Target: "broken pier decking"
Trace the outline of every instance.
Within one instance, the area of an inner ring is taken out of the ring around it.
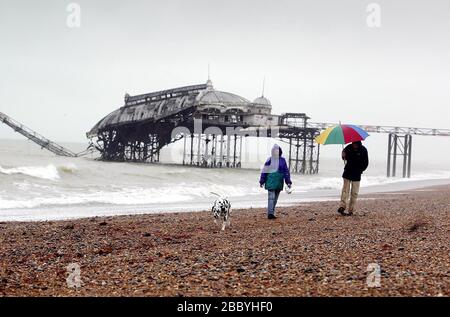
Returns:
[[[13,119],[5,114],[0,112],[0,121],[10,127],[15,131],[21,134],[28,139],[59,156],[75,157],[78,155],[71,151],[59,145],[27,127]]]

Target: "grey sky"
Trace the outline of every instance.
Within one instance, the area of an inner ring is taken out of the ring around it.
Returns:
[[[71,1],[0,1],[0,110],[55,140],[84,142],[86,132],[102,117],[122,105],[124,92],[135,94],[205,82],[209,62],[215,89],[233,92],[251,100],[260,95],[263,76],[267,78],[266,95],[273,103],[273,112],[306,112],[316,121],[339,121],[356,123],[450,128],[448,109],[450,105],[450,0],[419,1],[405,0],[363,1],[359,0],[263,1],[236,0],[208,1],[191,0],[177,1],[73,1],[81,5],[81,28],[68,28],[66,7]],[[366,27],[367,5],[373,2],[381,4],[382,27],[377,29]],[[4,126],[0,126],[0,138],[21,138]]]

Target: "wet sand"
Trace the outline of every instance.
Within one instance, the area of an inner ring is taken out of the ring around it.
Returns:
[[[52,222],[0,223],[0,296],[331,296],[450,296],[450,185],[437,187],[402,192],[361,196],[358,213],[351,217],[344,217],[336,214],[337,202],[323,202],[303,204],[292,207],[277,208],[278,220],[267,220],[264,209],[233,210],[231,227],[223,232],[213,223],[212,216],[207,212],[111,217]],[[80,267],[81,288],[67,287],[67,265],[77,263]],[[367,287],[367,266],[372,263],[379,265],[381,270],[380,287]]]

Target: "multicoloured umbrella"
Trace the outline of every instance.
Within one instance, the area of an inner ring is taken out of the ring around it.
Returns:
[[[369,135],[368,133],[361,128],[355,125],[350,125],[341,124],[328,128],[319,135],[315,139],[318,144],[324,144],[322,145],[331,144],[345,144],[357,141],[365,140]]]

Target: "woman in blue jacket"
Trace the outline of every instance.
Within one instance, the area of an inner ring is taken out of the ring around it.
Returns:
[[[275,213],[275,209],[280,192],[283,190],[284,182],[290,188],[292,184],[290,177],[290,173],[286,161],[282,155],[282,149],[276,143],[272,149],[271,153],[271,157],[266,161],[261,174],[259,183],[261,187],[265,186],[265,189],[268,190],[268,219],[276,219]]]

